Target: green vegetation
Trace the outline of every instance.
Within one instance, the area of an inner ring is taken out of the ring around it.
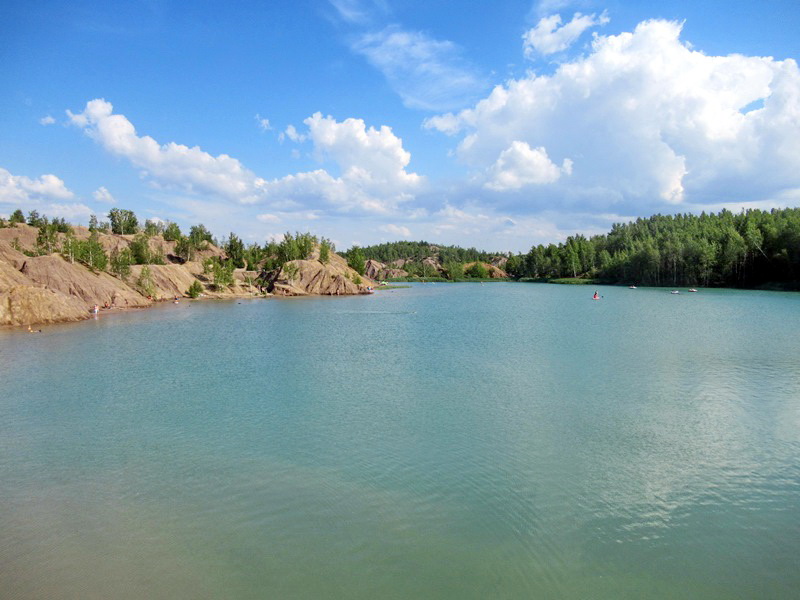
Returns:
[[[281,266],[288,262],[295,260],[307,260],[311,255],[317,242],[317,238],[309,233],[301,233],[297,232],[293,235],[288,231],[281,242],[277,243],[273,242],[267,245],[267,254],[275,256],[278,262],[278,266]]]
[[[129,244],[130,251],[134,264],[155,264],[162,265],[165,263],[163,253],[160,249],[154,251],[150,245],[149,237],[146,232],[141,232]]]
[[[12,224],[21,223],[25,223],[25,218],[23,213],[21,209],[16,209],[11,215],[9,219],[9,223]]]
[[[193,247],[199,250],[204,250],[207,244],[208,243],[214,244],[213,236],[204,225],[200,224],[191,227],[188,238]]]
[[[159,221],[148,220],[145,222],[144,233],[148,236],[162,235],[164,232],[164,225]]]
[[[423,241],[416,242],[408,241],[400,241],[364,247],[360,249],[366,260],[376,260],[380,262],[387,263],[400,259],[409,260],[419,262],[428,257],[437,257],[440,264],[455,263],[467,263],[477,261],[489,262],[496,254],[480,251],[473,248],[466,249],[455,246],[436,245]],[[348,256],[353,249],[344,254]]]
[[[366,261],[365,256],[361,248],[357,246],[353,246],[346,254],[348,266],[355,270],[360,275],[364,275],[366,268]]]
[[[232,232],[231,231],[229,238],[223,245],[225,251],[228,258],[233,264],[235,268],[244,268],[247,263],[245,259],[245,246],[241,239]]]
[[[98,223],[96,215],[92,214],[90,217],[88,229],[91,232],[97,231],[103,233],[110,233],[110,224],[107,222]]]
[[[163,237],[165,241],[178,241],[182,236],[180,228],[176,223],[172,222],[168,222],[164,228],[163,233]]]
[[[466,275],[472,278],[483,279],[487,279],[489,276],[489,272],[487,268],[480,262],[476,262],[464,271],[465,275]]]
[[[186,293],[189,297],[195,299],[199,297],[203,292],[203,287],[201,283],[197,280],[195,280],[188,289]]]
[[[608,234],[586,238],[580,235],[569,237],[565,243],[535,246],[527,254],[514,257],[505,267],[516,278],[544,279],[549,280],[566,277],[599,280],[607,283],[670,286],[772,287],[782,289],[800,289],[800,208],[766,211],[750,210],[737,214],[724,210],[718,214],[655,216],[624,224],[615,224]]]
[[[282,272],[285,278],[289,281],[293,280],[297,275],[299,271],[297,266],[294,264],[288,263],[283,265]]]
[[[656,216],[613,226],[608,234],[589,237],[574,234],[561,244],[536,245],[528,253],[505,256],[504,271],[517,280],[577,284],[609,283],[666,286],[717,286],[771,289],[800,289],[800,209],[749,210],[736,214],[724,210],[718,214]],[[21,248],[18,238],[11,246],[31,256],[60,252],[70,263],[79,262],[96,271],[106,270],[123,279],[129,276],[132,265],[164,264],[163,243],[155,235],[175,241],[175,255],[184,260],[196,260],[200,250],[216,255],[203,261],[205,272],[216,289],[224,289],[234,284],[233,271],[238,268],[262,272],[255,282],[260,289],[269,288],[280,274],[291,279],[297,272],[290,262],[309,259],[319,243],[319,262],[328,264],[335,249],[331,241],[308,233],[286,233],[281,241],[247,245],[233,232],[223,241],[221,258],[209,244],[216,244],[209,230],[202,224],[193,226],[185,237],[177,224],[148,220],[140,233],[137,218],[132,211],[114,208],[108,214],[111,223],[99,223],[94,214],[89,221],[89,239],[82,239],[64,219],[50,219],[32,209],[26,219],[19,208],[1,225],[10,226],[26,222],[38,228],[35,248]],[[424,242],[397,242],[362,248],[354,245],[345,255],[349,266],[362,278],[369,258],[392,266],[392,260],[409,275],[391,281],[492,281],[490,264],[499,255],[451,246],[437,246]],[[99,232],[106,230],[135,235],[126,248],[113,251],[110,260],[99,241]]]
[[[121,250],[113,250],[110,257],[110,269],[113,274],[124,280],[131,274],[131,265],[135,264],[133,256],[129,248],[125,248]]]
[[[142,268],[139,276],[136,282],[136,287],[141,294],[152,299],[156,296],[155,286],[152,277],[152,273],[148,266],[144,265]]]
[[[327,264],[330,259],[330,255],[333,250],[334,246],[332,242],[326,238],[322,237],[320,241],[320,245],[319,260],[322,264]]]
[[[204,268],[204,274],[211,279],[215,289],[221,291],[234,284],[234,279],[233,275],[234,269],[232,261],[225,261],[217,257],[210,257],[205,260],[203,264]]]
[[[107,215],[109,219],[112,233],[117,234],[132,234],[137,233],[139,229],[138,220],[133,211],[124,209],[112,208]]]

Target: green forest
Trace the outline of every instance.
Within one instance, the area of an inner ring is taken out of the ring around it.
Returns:
[[[623,224],[615,224],[607,234],[588,237],[574,234],[561,244],[537,245],[524,254],[508,255],[504,268],[511,278],[544,281],[567,278],[577,278],[612,284],[631,284],[657,286],[686,286],[800,289],[800,208],[766,210],[748,210],[737,214],[724,210],[717,214],[700,214],[658,215]],[[438,246],[423,242],[402,241],[360,248],[364,258],[388,262],[401,258],[419,261],[428,256],[437,257],[440,264],[464,263],[477,260],[487,262],[499,255],[451,246]]]
[[[409,260],[419,262],[428,257],[436,256],[441,264],[453,262],[458,263],[465,263],[477,261],[488,262],[492,257],[496,257],[500,253],[491,253],[478,250],[474,248],[465,249],[457,246],[450,246],[438,245],[423,241],[416,242],[412,241],[398,241],[359,248],[367,260],[371,259],[384,263],[388,263],[400,259]]]
[[[534,246],[528,253],[511,257],[505,268],[515,278],[545,279],[571,277],[594,278],[606,283],[661,286],[766,287],[785,289],[800,289],[800,208],[766,210],[750,210],[735,214],[727,210],[714,214],[657,215],[625,224],[615,224],[609,233],[588,238],[578,235],[569,237],[564,243]]]

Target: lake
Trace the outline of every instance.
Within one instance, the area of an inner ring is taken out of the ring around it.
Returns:
[[[0,595],[3,599],[520,598],[797,598],[800,575],[800,294],[706,289],[672,296],[666,289],[599,287],[601,301],[590,300],[595,288],[521,283],[415,285],[359,297],[198,301],[109,316],[79,324],[45,327],[42,334],[0,331]]]

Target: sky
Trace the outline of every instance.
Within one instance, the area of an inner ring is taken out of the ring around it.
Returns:
[[[309,231],[333,240],[338,248],[406,239],[516,253],[539,243],[558,243],[570,235],[605,233],[614,223],[657,214],[800,206],[800,1],[735,1],[511,0],[444,2],[433,0],[296,0],[292,2],[60,1],[0,1],[0,216],[19,208],[84,224],[116,207],[134,210],[140,218],[176,222],[184,229],[202,222],[220,239],[234,231],[246,241],[262,243],[287,231]]]

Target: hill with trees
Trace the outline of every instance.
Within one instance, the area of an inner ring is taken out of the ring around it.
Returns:
[[[367,293],[373,283],[349,267],[345,259],[336,254],[331,241],[307,233],[285,234],[281,241],[246,245],[234,232],[218,243],[203,225],[192,226],[185,236],[177,224],[148,221],[142,227],[132,210],[111,209],[108,222],[100,222],[93,216],[88,227],[73,226],[60,219],[49,219],[33,210],[26,218],[19,209],[7,220],[0,219],[0,325],[26,325],[87,318],[94,304],[107,309],[145,307],[157,301],[185,295],[192,298],[267,295],[338,295]]]
[[[507,274],[502,268],[507,259],[505,255],[480,251],[474,248],[467,249],[456,246],[437,245],[424,241],[399,241],[364,247],[353,246],[345,254],[351,266],[375,279],[403,280],[426,279],[441,279],[455,281],[475,279],[491,279],[506,278]]]

